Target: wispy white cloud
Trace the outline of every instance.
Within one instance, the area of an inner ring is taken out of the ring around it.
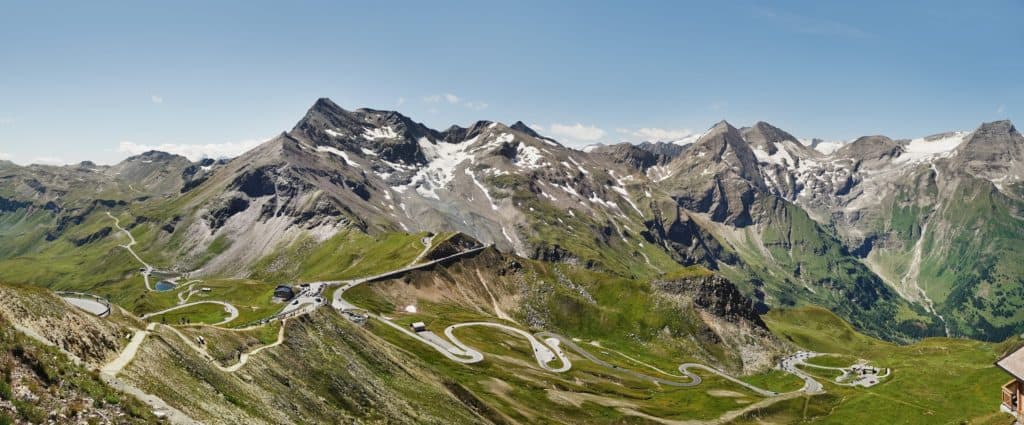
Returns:
[[[1,152],[0,153],[0,160],[11,160],[13,159],[13,155],[7,153]]]
[[[396,106],[399,107],[403,106],[406,103],[406,99],[403,97],[399,97],[396,101]]]
[[[452,105],[460,105],[470,109],[479,111],[487,108],[489,104],[485,102],[465,99],[455,94],[449,93],[445,93],[443,94],[438,94],[427,96],[422,99],[425,103],[434,104],[446,103]]]
[[[65,165],[71,163],[64,159],[59,157],[47,156],[41,156],[30,159],[29,164],[54,165]]]
[[[193,161],[205,158],[231,158],[239,155],[261,144],[264,140],[254,140],[208,144],[180,144],[174,143],[152,144],[144,144],[127,141],[119,143],[118,151],[130,155],[137,155],[148,151],[155,150],[181,155]]]
[[[1006,112],[1006,106],[1001,104],[997,107],[996,112],[997,115],[1004,115]]]
[[[539,124],[528,124],[528,128],[529,127],[538,132],[542,132],[541,133],[545,131],[545,127]]]
[[[489,105],[484,102],[468,101],[466,103],[465,101],[465,106],[471,109],[479,111],[480,110],[486,109]]]
[[[154,104],[162,104],[164,99],[161,96],[153,95],[151,97],[151,102]]]
[[[803,15],[761,7],[755,7],[752,11],[754,16],[770,21],[789,31],[802,34],[833,37],[841,37],[855,39],[872,38],[873,34],[855,26],[830,19]]]
[[[646,127],[631,132],[630,134],[641,141],[672,141],[682,139],[695,133],[692,130],[683,128],[679,129]]]
[[[584,125],[580,123],[572,124],[561,124],[555,123],[550,126],[550,131],[553,136],[560,137],[574,141],[580,141],[587,142],[596,141],[602,139],[606,133],[603,129],[590,125]]]
[[[443,94],[438,94],[427,96],[423,98],[424,102],[431,103],[439,103],[444,101],[450,104],[458,104],[461,100],[457,95],[449,93]]]
[[[16,119],[12,117],[0,117],[0,126],[6,126],[13,125],[16,121]]]

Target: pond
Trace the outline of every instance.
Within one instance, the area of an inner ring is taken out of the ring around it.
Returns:
[[[173,283],[168,281],[160,281],[156,283],[155,288],[156,291],[163,292],[172,290],[177,286]]]

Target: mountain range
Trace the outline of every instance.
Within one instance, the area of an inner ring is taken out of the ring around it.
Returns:
[[[1023,138],[1009,121],[986,123],[971,132],[952,132],[911,140],[893,140],[884,136],[863,136],[826,155],[764,121],[741,129],[723,121],[683,143],[617,144],[576,151],[523,125],[479,121],[469,126],[436,131],[396,112],[367,109],[345,110],[327,99],[319,99],[293,128],[232,160],[191,162],[180,156],[153,151],[107,167],[86,162],[68,167],[0,165],[1,236],[10,239],[1,257],[12,258],[37,250],[48,241],[69,237],[73,243],[88,243],[99,235],[77,235],[73,226],[99,207],[158,199],[161,212],[147,215],[181,268],[246,278],[251,265],[308,236],[321,241],[346,228],[369,234],[392,232],[460,232],[509,253],[528,258],[582,265],[589,269],[633,277],[657,277],[668,264],[701,265],[732,281],[763,308],[812,304],[826,306],[867,333],[896,341],[941,334],[995,340],[1024,331],[1024,290],[1016,275],[1022,231],[1020,218]],[[222,245],[216,256],[206,255],[213,245]]]
[[[839,145],[802,140],[764,121],[742,128],[723,121],[682,141],[569,147],[524,125],[484,121],[437,131],[394,111],[346,110],[325,98],[317,100],[295,126],[236,158],[196,161],[154,150],[109,166],[86,162],[65,166],[0,164],[0,278],[14,295],[36,286],[94,294],[118,305],[116,326],[131,329],[141,317],[186,303],[198,282],[233,303],[230,330],[211,326],[158,329],[164,345],[149,351],[130,374],[134,382],[166,399],[179,386],[193,389],[177,408],[212,422],[324,422],[339,409],[356,418],[376,415],[404,422],[444,422],[445,408],[460,412],[456,422],[530,422],[551,413],[571,422],[593,413],[547,400],[533,407],[513,406],[495,385],[524,391],[538,384],[485,362],[496,382],[484,382],[435,361],[428,349],[394,350],[395,337],[381,324],[364,333],[336,316],[319,313],[298,319],[298,342],[285,342],[291,357],[262,360],[243,385],[224,367],[210,369],[203,361],[226,361],[247,347],[274,339],[257,328],[280,309],[271,300],[276,283],[344,282],[472,251],[472,256],[381,279],[374,289],[355,288],[346,293],[373,313],[446,324],[491,317],[538,331],[559,332],[610,350],[613,346],[637,364],[683,358],[709,364],[731,373],[760,376],[796,347],[821,346],[850,354],[927,347],[929,337],[963,338],[964,352],[996,350],[966,339],[998,342],[1024,332],[1024,292],[1019,265],[1023,257],[1024,139],[1009,121],[984,123],[971,132],[950,132],[909,140],[867,135]],[[50,318],[43,326],[24,318],[38,316],[21,305],[37,295],[21,295],[21,301],[0,308],[0,318],[37,333],[58,332],[57,345],[66,351],[97,350],[86,357],[98,364],[117,351],[113,336],[100,347],[70,342],[69,334],[89,335]],[[314,378],[342,366],[325,350],[346,353],[355,380],[321,382]],[[187,354],[173,335],[211,342],[204,360]],[[150,276],[184,282],[178,294],[150,290]],[[298,394],[355,394],[320,400],[280,395],[282,382]],[[277,411],[264,401],[276,396],[279,403],[304,407]],[[446,400],[434,411],[419,396]],[[604,382],[603,371],[575,381]],[[411,368],[430,369],[421,376],[401,375]],[[317,362],[316,370],[299,371],[301,362]],[[830,346],[834,334],[853,346]],[[208,405],[225,394],[241,398]],[[593,382],[568,391],[591,391]],[[574,385],[558,378],[550,386]],[[830,399],[827,411],[844,402]]]

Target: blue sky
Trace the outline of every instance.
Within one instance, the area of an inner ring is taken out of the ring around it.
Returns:
[[[537,124],[543,132],[571,145],[670,137],[704,129],[723,118],[738,126],[764,119],[800,137],[846,139],[870,133],[909,138],[955,129],[972,129],[982,122],[1016,117],[1024,107],[1024,2],[835,2],[829,1],[755,2],[474,2],[162,2],[110,2],[3,2],[0,9],[0,157],[20,162],[115,162],[140,149],[160,146],[194,155],[241,150],[290,128],[318,97],[330,97],[345,108],[396,109],[437,129],[482,119]]]

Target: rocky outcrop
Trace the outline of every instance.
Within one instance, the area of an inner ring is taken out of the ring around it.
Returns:
[[[0,197],[0,212],[12,212],[21,209],[27,208],[33,204],[28,201],[21,201],[13,199],[9,199],[4,197]]]
[[[740,364],[731,365],[723,364],[725,368],[747,373],[761,371],[772,366],[776,359],[790,349],[786,343],[776,338],[761,318],[761,312],[765,311],[764,306],[745,296],[729,281],[715,274],[707,274],[673,280],[656,280],[651,284],[656,293],[677,303],[683,310],[696,310],[706,329],[698,337],[703,340],[711,341],[737,356]]]
[[[556,244],[549,245],[544,244],[535,246],[531,258],[548,262],[558,262],[577,263],[580,261],[569,251]]]
[[[735,255],[725,250],[716,238],[693,220],[683,208],[674,208],[672,218],[666,219],[659,210],[655,210],[655,218],[644,222],[646,229],[641,234],[648,242],[665,247],[677,262],[686,265],[702,264],[712,269],[718,269],[719,263],[734,264],[738,261]]]
[[[251,198],[255,198],[263,196],[274,195],[276,192],[274,179],[271,173],[271,167],[263,167],[249,171],[235,178],[230,187],[232,189],[240,191]]]
[[[715,274],[710,274],[681,280],[665,281],[655,281],[651,284],[658,290],[673,295],[682,295],[692,299],[694,306],[732,323],[747,322],[767,331],[767,326],[760,317],[761,308],[752,300],[743,295],[731,282]]]
[[[213,206],[203,217],[212,233],[224,225],[229,218],[248,209],[250,204],[248,200],[244,198],[236,196],[220,201],[219,205]]]
[[[480,242],[473,238],[463,233],[457,233],[436,243],[425,256],[425,260],[433,260],[447,257],[464,251],[482,246]]]
[[[80,247],[83,245],[91,243],[100,239],[104,238],[110,234],[113,228],[109,227],[104,227],[94,233],[81,238],[75,239],[71,241],[76,247]]]

